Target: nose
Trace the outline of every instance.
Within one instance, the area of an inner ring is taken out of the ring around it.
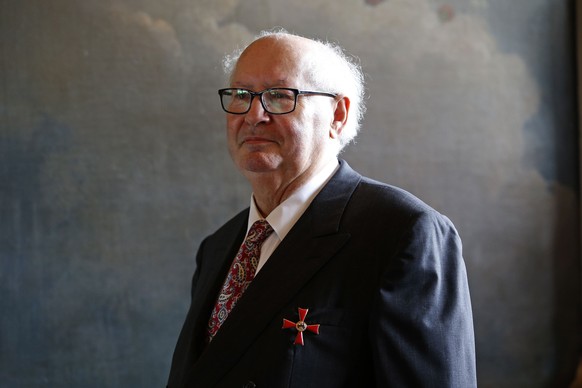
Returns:
[[[256,126],[261,123],[270,121],[270,117],[263,107],[259,95],[252,99],[250,110],[245,114],[245,122],[252,126]]]

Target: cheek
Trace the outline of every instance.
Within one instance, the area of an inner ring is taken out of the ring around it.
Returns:
[[[288,124],[284,127],[286,131],[282,134],[289,146],[301,150],[305,148],[312,142],[313,130],[311,123],[301,120],[296,121],[287,123]]]
[[[297,135],[300,140],[299,141],[311,148],[315,146],[325,139],[329,137],[329,125],[322,114],[317,114],[317,112],[310,112],[313,114],[307,115],[301,120],[302,122],[298,129]]]
[[[239,116],[228,114],[226,116],[226,124],[227,128],[230,128],[234,126],[236,122],[240,120],[241,117]]]
[[[227,115],[226,120],[226,126],[227,136],[230,138],[234,136],[236,136],[236,134],[241,125],[241,116]]]

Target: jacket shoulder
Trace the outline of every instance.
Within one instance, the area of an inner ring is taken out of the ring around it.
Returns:
[[[369,178],[363,177],[361,180],[352,197],[352,204],[360,207],[364,210],[372,211],[379,215],[385,212],[403,214],[401,215],[426,214],[431,214],[438,218],[440,215],[437,211],[420,199],[411,193],[401,188],[374,180]]]
[[[240,233],[241,229],[245,227],[248,220],[249,212],[249,208],[246,208],[238,213],[212,233],[205,238],[205,242],[210,241],[216,240],[220,241],[224,241],[223,238],[227,236],[231,239],[235,236]]]

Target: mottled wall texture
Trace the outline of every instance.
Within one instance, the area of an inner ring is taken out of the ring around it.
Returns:
[[[578,360],[580,324],[579,194],[573,0],[316,0],[291,2],[280,0],[0,0],[0,387],[159,387],[165,384],[173,347],[187,309],[195,252],[201,239],[249,202],[250,188],[234,169],[225,149],[224,117],[215,91],[226,84],[219,65],[223,54],[248,42],[258,31],[278,25],[300,34],[338,42],[362,61],[368,84],[368,111],[360,137],[343,155],[360,173],[408,189],[454,220],[463,238],[474,309],[480,387],[566,387]]]

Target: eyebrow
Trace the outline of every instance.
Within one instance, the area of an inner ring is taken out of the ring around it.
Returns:
[[[276,83],[263,84],[263,90],[280,87],[290,87],[286,79],[281,79],[274,82]],[[231,87],[243,88],[251,90],[252,89],[251,85],[246,83],[240,82],[235,82],[231,83]]]

